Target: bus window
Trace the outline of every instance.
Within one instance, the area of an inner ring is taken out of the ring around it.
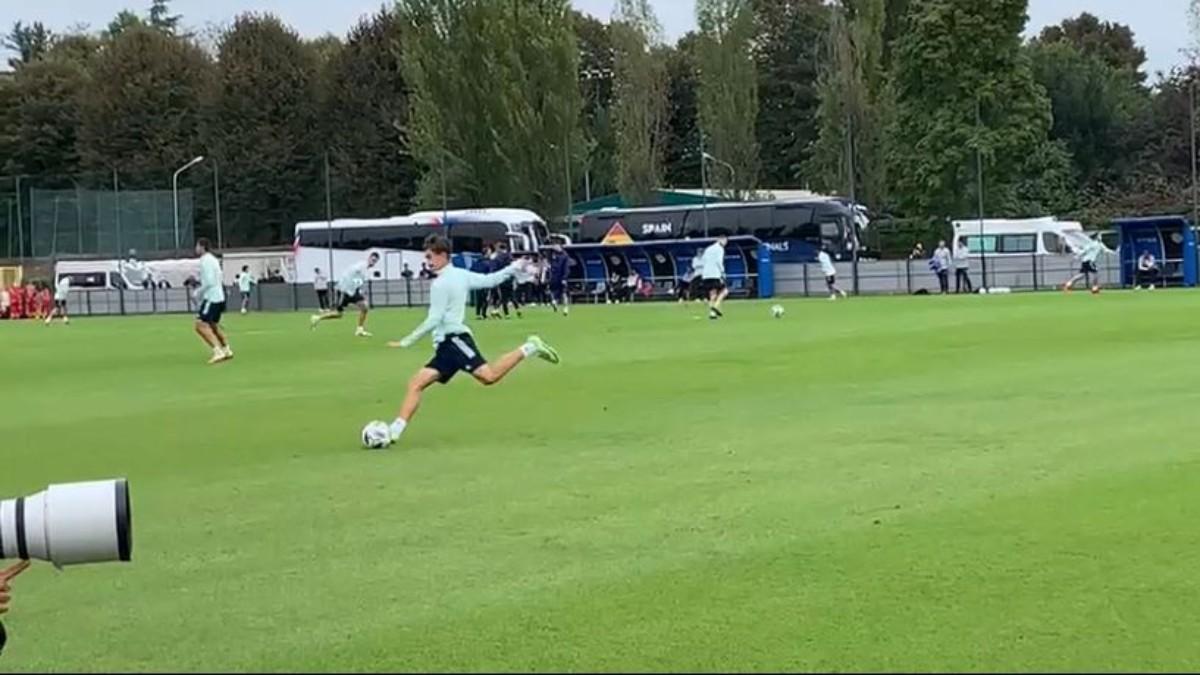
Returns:
[[[790,239],[802,239],[811,240],[816,233],[812,228],[814,209],[810,206],[802,205],[794,206],[780,206],[775,209],[771,238]]]
[[[341,228],[334,228],[330,229],[322,228],[320,229],[304,229],[299,231],[299,245],[307,247],[324,247],[329,245],[332,237],[332,243],[335,247],[340,243],[342,230]]]
[[[1042,236],[1045,253],[1052,255],[1060,255],[1069,254],[1070,252],[1065,240],[1058,233],[1052,232],[1043,232]]]
[[[770,206],[755,206],[741,209],[739,228],[737,234],[742,235],[754,236],[764,240],[772,238],[774,229],[773,216],[774,209]]]
[[[507,227],[500,223],[463,223],[459,224],[452,224],[449,230],[453,251],[457,253],[481,253],[485,245],[507,240]]]
[[[1036,252],[1036,243],[1037,239],[1035,234],[1015,234],[1013,235],[1003,235],[999,237],[998,248],[997,252],[1010,254],[1031,253]]]
[[[739,209],[733,208],[712,208],[704,209],[697,206],[687,214],[687,219],[684,231],[686,236],[692,238],[706,238],[737,235],[739,227]]]

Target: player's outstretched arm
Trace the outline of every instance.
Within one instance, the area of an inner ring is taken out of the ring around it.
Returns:
[[[430,289],[430,306],[426,319],[406,337],[398,341],[389,342],[387,346],[395,348],[405,348],[410,347],[435,328],[441,323],[449,307],[449,292],[435,284]]]
[[[519,262],[516,262],[502,270],[488,274],[483,274],[472,272],[467,272],[468,285],[471,290],[489,289],[500,285],[514,277],[518,269],[522,267],[523,263]]]

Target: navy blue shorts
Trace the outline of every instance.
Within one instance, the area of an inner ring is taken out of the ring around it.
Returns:
[[[439,382],[443,384],[448,383],[459,371],[473,373],[487,362],[480,352],[471,335],[467,333],[449,334],[437,347],[436,353],[426,367],[435,370],[439,373]]]
[[[213,302],[206,301],[202,302],[197,316],[197,320],[214,326],[219,324],[226,307],[226,302]]]
[[[1087,275],[1088,274],[1098,274],[1098,269],[1094,262],[1083,261],[1081,265],[1079,272],[1079,274]]]
[[[551,281],[549,288],[552,299],[553,299],[560,304],[565,295],[566,289],[566,282],[557,282]]]
[[[336,309],[340,313],[344,311],[350,305],[356,305],[365,302],[361,292],[357,291],[353,294],[340,293],[340,300]]]

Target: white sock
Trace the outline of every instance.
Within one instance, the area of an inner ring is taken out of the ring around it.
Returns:
[[[527,342],[521,346],[520,350],[526,358],[531,357],[538,353],[538,349],[532,342]]]
[[[390,431],[393,442],[398,441],[407,426],[407,421],[397,417],[390,426]]]
[[[224,348],[219,346],[213,348],[213,352],[214,356],[220,356],[224,354]]]

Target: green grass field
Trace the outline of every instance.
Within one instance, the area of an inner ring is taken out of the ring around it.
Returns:
[[[762,303],[732,303],[724,322],[700,320],[697,306],[581,307],[568,321],[538,310],[524,320],[476,325],[479,345],[494,357],[536,331],[562,351],[563,366],[527,362],[498,388],[485,389],[464,378],[434,390],[400,445],[379,453],[358,448],[358,431],[367,420],[392,418],[409,374],[429,357],[428,344],[403,353],[382,347],[421,319],[416,311],[382,310],[372,315],[373,340],[354,340],[349,321],[309,332],[305,315],[266,314],[226,318],[238,358],[211,368],[186,316],[80,320],[69,327],[0,323],[0,496],[18,496],[55,482],[129,476],[134,504],[134,563],[53,570],[43,563],[18,580],[2,670],[989,670],[1199,670],[1200,431],[1200,292],[786,302],[788,316],[776,322]]]

